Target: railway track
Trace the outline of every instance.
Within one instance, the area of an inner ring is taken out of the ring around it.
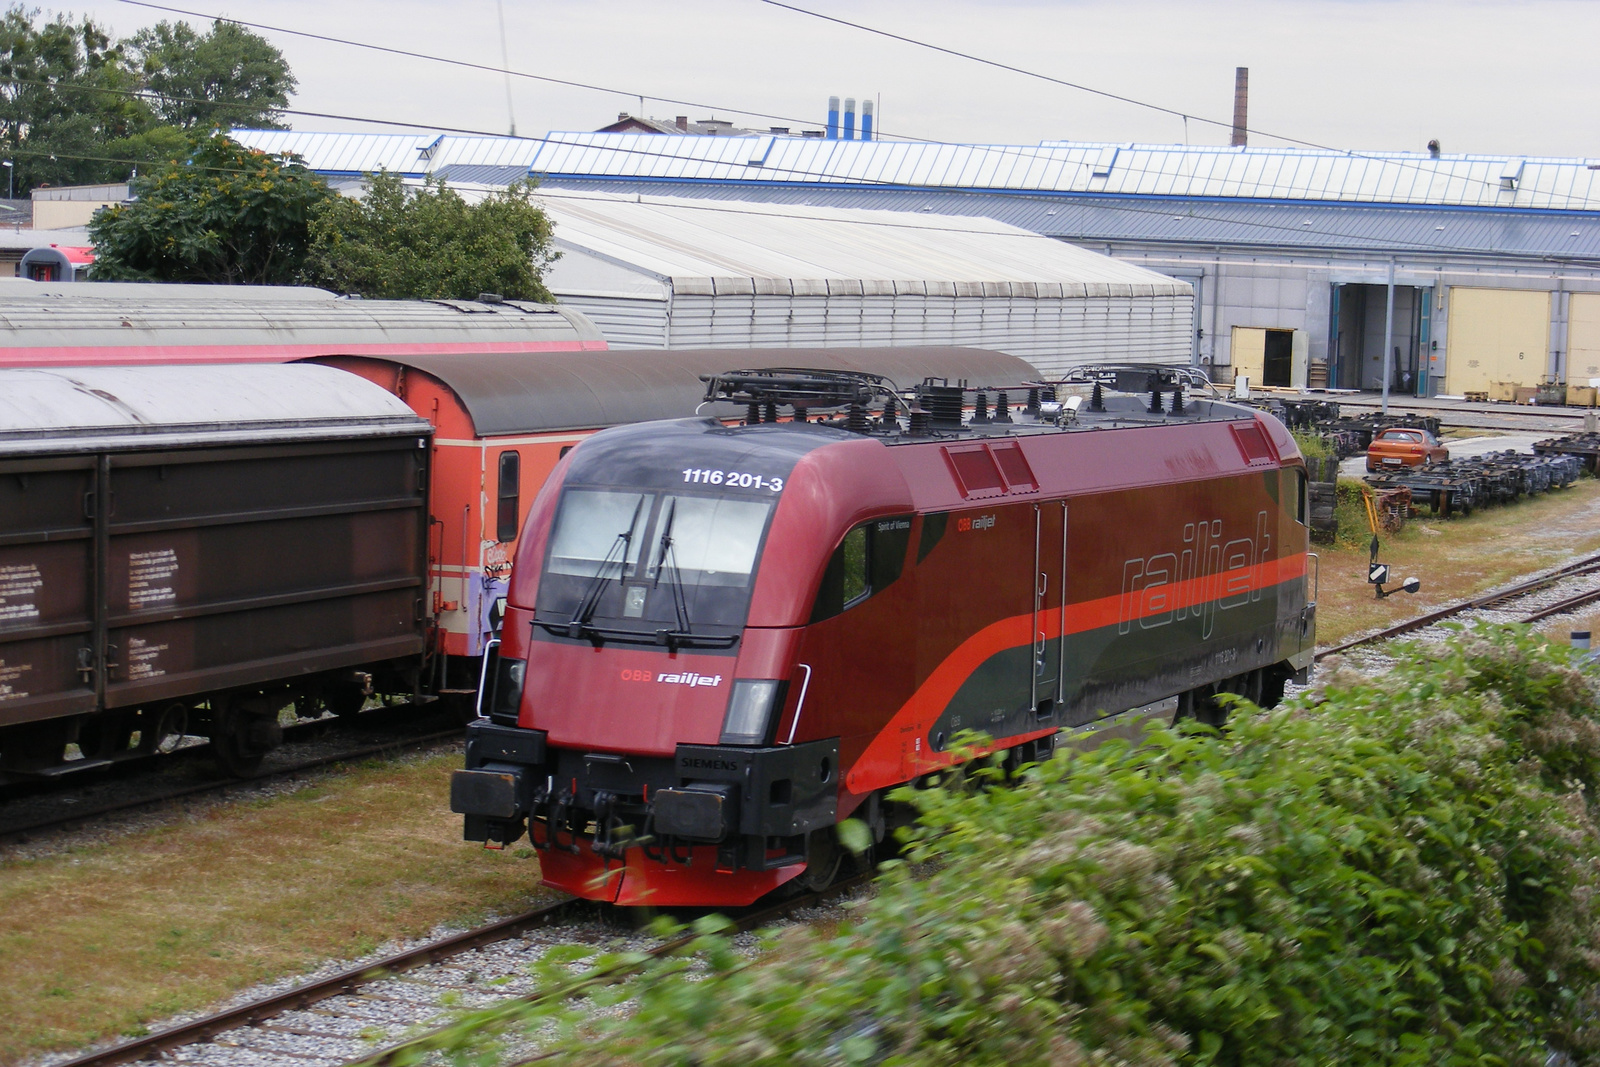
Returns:
[[[1364,646],[1381,643],[1474,611],[1501,609],[1517,600],[1552,588],[1571,579],[1600,573],[1600,554],[1594,554],[1571,562],[1544,574],[1476,597],[1459,601],[1376,632],[1352,639],[1317,652],[1317,661]],[[1581,591],[1552,604],[1542,605],[1518,618],[1518,622],[1531,623],[1573,611],[1600,600],[1600,588]]]
[[[263,1066],[316,1064],[387,1067],[410,1062],[438,1046],[445,1027],[457,1008],[539,1001],[542,994],[524,974],[532,956],[527,949],[491,954],[495,948],[551,928],[566,926],[598,906],[575,898],[566,898],[466,932],[442,937],[271,995],[67,1060],[52,1061],[51,1067],[106,1067],[142,1063],[236,1063],[247,1052],[249,1062]],[[823,891],[803,894],[764,908],[749,910],[733,917],[736,931],[748,932],[851,891],[871,881],[869,872],[842,879]],[[644,954],[655,959],[684,950],[695,938],[689,935],[644,947]],[[621,982],[637,971],[636,967],[618,967],[602,975],[600,981]],[[475,953],[468,967],[461,959]]]
[[[224,795],[234,790],[250,790],[312,770],[405,751],[424,748],[462,737],[460,725],[325,753],[268,770],[248,778],[219,776],[196,782],[186,782],[153,792],[129,797],[120,796],[65,812],[8,821],[0,804],[0,846],[25,842],[41,835],[72,829],[116,815],[142,811],[178,800],[210,795]],[[46,795],[45,802],[56,798],[52,795]]]

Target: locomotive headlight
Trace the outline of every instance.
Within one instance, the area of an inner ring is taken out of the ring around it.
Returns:
[[[721,744],[759,745],[766,741],[771,718],[781,683],[776,680],[735,680],[721,735]]]
[[[494,688],[489,701],[489,718],[503,725],[517,725],[526,671],[526,661],[510,657],[502,657],[497,662]]]

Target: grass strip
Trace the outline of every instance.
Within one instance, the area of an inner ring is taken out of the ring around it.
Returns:
[[[145,1023],[179,1012],[204,1009],[256,983],[310,971],[327,960],[359,958],[390,939],[421,936],[442,922],[478,922],[491,913],[523,909],[546,897],[530,852],[489,852],[462,844],[458,817],[448,812],[448,774],[461,760],[455,753],[399,762],[367,763],[288,795],[216,806],[201,815],[62,853],[0,864],[0,1048],[7,1064],[44,1051],[82,1046],[105,1037],[141,1035]]]

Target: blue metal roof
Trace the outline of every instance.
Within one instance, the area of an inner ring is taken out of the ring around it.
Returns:
[[[533,174],[598,180],[768,183],[1205,199],[1449,206],[1502,210],[1600,211],[1600,160],[1308,149],[1047,142],[1036,145],[975,145],[877,141],[843,141],[777,135],[721,136],[621,133],[553,132],[543,139],[435,134],[334,134],[296,131],[238,130],[233,133],[241,142],[266,151],[293,151],[323,173],[359,173],[383,168],[415,176],[461,165],[524,166]]]
[[[887,210],[948,216],[983,216],[1042,234],[1079,241],[1138,242],[1373,253],[1464,255],[1600,261],[1600,212],[1564,213],[1498,211],[1358,205],[1296,204],[953,192],[941,190],[916,191],[851,187],[629,182],[629,193],[713,200]],[[540,192],[556,198],[563,191],[618,191],[618,182],[548,177]]]

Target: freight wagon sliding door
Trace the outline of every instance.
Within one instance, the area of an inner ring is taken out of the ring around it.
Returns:
[[[94,672],[90,666],[94,636],[94,561],[95,457],[35,458],[0,463],[0,727],[94,711],[96,703]]]
[[[1543,291],[1455,287],[1449,290],[1446,381],[1448,393],[1458,395],[1467,391],[1491,392],[1493,383],[1502,382],[1525,387],[1535,386],[1546,373],[1550,322],[1550,293]]]
[[[112,455],[106,534],[107,625],[105,706],[130,706],[421,653],[422,567],[428,451],[416,434],[373,440]]]

